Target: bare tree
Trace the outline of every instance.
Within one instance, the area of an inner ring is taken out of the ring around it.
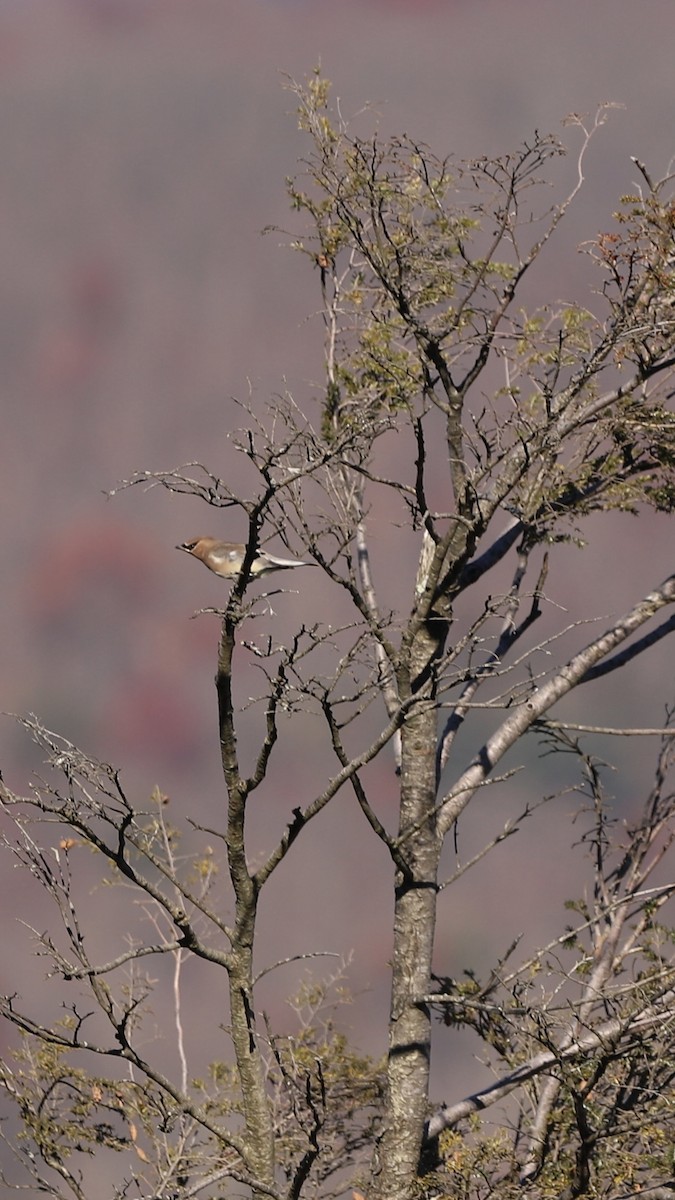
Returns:
[[[669,513],[675,497],[675,422],[668,404],[675,360],[675,207],[670,176],[656,182],[638,161],[636,194],[625,199],[613,231],[586,245],[600,279],[590,308],[564,303],[527,314],[520,301],[522,286],[582,185],[585,152],[606,113],[569,121],[580,139],[577,180],[563,201],[547,208],[540,185],[562,145],[539,135],[503,159],[451,163],[409,139],[359,138],[329,109],[327,84],[317,74],[306,87],[293,86],[310,149],[303,178],[289,187],[305,231],[293,243],[318,273],[325,333],[326,393],[315,414],[284,394],[261,415],[248,406],[238,449],[260,480],[256,493],[244,499],[202,465],[140,474],[125,482],[155,485],[246,514],[247,550],[223,611],[216,680],[227,817],[208,836],[219,844],[184,864],[158,795],[145,813],[130,803],[116,769],[97,762],[31,717],[23,722],[46,755],[52,773],[24,797],[2,783],[2,801],[15,826],[5,844],[54,900],[62,930],[36,936],[53,974],[89,996],[90,1008],[75,1000],[60,1022],[44,1023],[16,996],[3,999],[5,1018],[26,1034],[17,1064],[5,1067],[1,1082],[23,1116],[23,1164],[47,1195],[86,1197],[80,1157],[106,1148],[134,1150],[135,1166],[115,1195],[219,1196],[242,1184],[258,1197],[338,1196],[350,1181],[370,1200],[405,1200],[417,1195],[516,1193],[525,1183],[543,1196],[619,1195],[672,1189],[668,1128],[673,1072],[675,985],[670,935],[658,918],[675,887],[664,870],[674,834],[670,710],[662,729],[566,726],[549,715],[558,701],[589,681],[620,671],[674,631],[675,575],[652,587],[567,658],[556,651],[565,619],[537,643],[530,633],[546,608],[549,560],[592,513],[653,507]],[[254,951],[259,897],[308,826],[346,786],[352,790],[369,828],[391,856],[394,909],[388,1056],[383,1066],[351,1051],[324,1012],[324,984],[298,998],[301,1033],[284,1039],[267,1026],[257,1005]],[[593,895],[552,943],[516,965],[517,939],[485,981],[434,976],[432,960],[439,894],[516,830],[517,821],[493,834],[477,857],[446,881],[438,876],[442,849],[475,796],[511,774],[504,757],[528,736],[577,762],[593,866]],[[265,675],[264,727],[253,769],[246,774],[236,738],[251,717],[234,700],[235,652],[261,602],[250,570],[262,538],[273,533],[316,563],[350,607],[343,627],[300,627],[286,644],[249,642]],[[303,708],[326,729],[332,754],[323,788],[293,810],[283,835],[263,862],[251,855],[245,820],[251,797],[274,769],[281,714]],[[85,844],[145,906],[147,933],[105,961],[84,929],[71,868],[73,847]],[[182,1039],[181,972],[188,955],[227,977],[233,1067],[214,1064],[208,1081],[192,1080]],[[662,735],[654,779],[631,829],[613,823],[598,762],[585,746],[593,732]],[[428,1091],[434,1016],[441,1025],[470,1027],[483,1042],[496,1076],[492,1086],[434,1108]],[[418,564],[405,611],[388,611],[370,571],[371,504],[380,496],[418,542]],[[141,968],[147,958],[172,962],[179,1072],[170,1075],[145,1048],[144,1027],[153,985]],[[399,781],[398,825],[385,826],[365,782],[364,767],[384,751]],[[410,448],[405,471],[390,471],[387,436],[395,430]],[[226,861],[234,915],[226,922],[217,880],[220,859]],[[473,756],[462,766],[455,751],[458,731],[474,731]],[[498,1101],[498,1134],[479,1118]],[[466,622],[455,615],[464,594],[473,597]],[[509,568],[507,588],[490,581]]]

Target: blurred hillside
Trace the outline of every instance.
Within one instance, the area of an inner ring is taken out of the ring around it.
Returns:
[[[574,130],[560,130],[568,111],[592,111],[606,99],[621,103],[589,151],[586,186],[537,273],[532,298],[591,300],[589,267],[576,246],[611,224],[611,213],[634,179],[633,154],[660,176],[673,155],[673,0],[478,0],[341,0],[5,0],[0,5],[0,351],[2,358],[1,508],[3,576],[1,710],[32,712],[93,754],[121,766],[129,795],[143,797],[158,783],[176,810],[215,825],[222,802],[213,682],[217,625],[212,616],[189,620],[194,610],[222,601],[220,582],[174,551],[175,543],[200,532],[239,538],[244,530],[189,500],[134,488],[108,501],[103,494],[133,472],[201,461],[245,492],[252,482],[227,439],[242,419],[233,397],[263,405],[269,395],[288,386],[303,406],[321,391],[322,345],[318,282],[306,260],[283,246],[284,234],[260,235],[265,226],[292,227],[283,183],[307,148],[298,131],[282,75],[305,76],[320,59],[347,116],[372,103],[383,134],[406,131],[429,143],[437,153],[475,156],[506,151],[537,130],[561,132],[574,150]],[[358,1034],[367,1043],[386,1002],[387,914],[367,907],[389,866],[364,840],[359,816],[346,795],[277,884],[277,909],[262,950],[277,959],[313,947],[354,948],[354,984],[373,991],[368,1013],[353,1017]],[[616,518],[597,525],[591,549],[562,551],[548,587],[572,619],[621,609],[673,569],[664,518]],[[468,879],[441,932],[441,969],[450,974],[502,950],[516,931],[540,939],[579,881],[560,877],[555,844],[546,858],[535,822],[505,849],[498,865],[513,878],[513,914],[485,945],[475,887]],[[300,720],[280,758],[281,771],[253,818],[261,846],[267,847],[322,774],[322,746]],[[391,604],[406,604],[417,547],[381,516],[375,560],[377,581]],[[631,677],[641,724],[657,725],[673,672],[672,657],[656,652]],[[280,627],[294,616],[329,619],[330,591],[315,571],[297,597],[278,599]],[[22,736],[5,720],[0,728],[2,769],[18,788],[35,765]],[[652,749],[641,744],[619,752],[625,772],[615,783],[625,809]],[[582,700],[608,720],[621,717],[611,688],[598,688]],[[40,982],[39,970],[14,965],[2,991]],[[394,782],[384,761],[374,768],[383,805],[394,804]],[[242,696],[260,690],[254,664],[242,654]],[[568,841],[571,804],[546,820]],[[478,835],[479,811],[462,829],[467,857]],[[504,816],[523,800],[512,784],[504,792]],[[293,983],[275,976],[272,1008]],[[571,152],[558,182],[575,178],[575,155]],[[13,954],[22,937],[12,926],[5,942]],[[18,880],[2,884],[16,909]],[[483,887],[480,904],[491,921],[490,893]]]

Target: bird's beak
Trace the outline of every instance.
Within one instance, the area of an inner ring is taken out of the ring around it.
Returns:
[[[176,549],[186,552],[190,553],[190,551],[187,546],[183,544],[180,544],[175,546]]]

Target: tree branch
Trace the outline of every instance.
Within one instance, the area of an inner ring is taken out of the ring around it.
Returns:
[[[670,576],[663,584],[636,605],[604,634],[571,659],[554,677],[537,688],[535,692],[509,716],[483,746],[473,762],[443,799],[439,811],[439,828],[445,833],[464,809],[476,789],[488,778],[494,767],[517,740],[560,699],[581,682],[592,668],[652,617],[664,606],[675,601],[675,576]]]

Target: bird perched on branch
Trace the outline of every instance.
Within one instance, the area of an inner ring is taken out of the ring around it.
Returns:
[[[244,544],[226,542],[210,537],[205,536],[187,541],[175,547],[202,561],[207,568],[218,575],[228,579],[239,575],[247,548]],[[250,576],[256,577],[275,571],[312,564],[303,561],[280,558],[260,549],[254,557],[250,566]]]

